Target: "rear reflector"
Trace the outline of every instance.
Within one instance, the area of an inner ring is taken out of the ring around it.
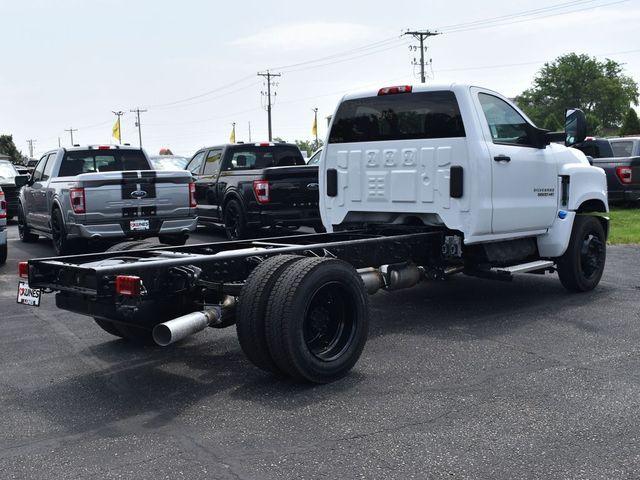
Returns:
[[[85,193],[84,188],[80,187],[81,188],[70,188],[69,193],[70,191],[70,196],[71,204],[73,211],[77,214],[81,214],[86,213],[85,206],[86,208],[85,201]]]
[[[4,192],[0,192],[0,219],[3,219],[7,217],[7,204],[5,200],[5,196]]]
[[[22,261],[18,263],[19,277],[22,278],[28,278],[28,274],[29,270],[27,261]]]
[[[405,85],[403,86],[396,86],[381,88],[378,92],[378,96],[393,94],[406,93],[411,93],[412,91],[412,86],[410,85]]]
[[[626,184],[631,184],[633,179],[632,174],[632,169],[631,167],[623,166],[620,166],[616,167],[616,174],[618,177],[621,183]]]
[[[269,183],[268,181],[261,180],[257,180],[253,182],[253,188],[256,199],[259,204],[266,204],[270,202]]]
[[[190,208],[196,208],[197,206],[196,193],[196,185],[194,182],[190,182],[189,185],[189,200]]]
[[[117,294],[125,296],[140,296],[142,291],[142,280],[139,276],[135,276],[117,275],[116,278],[116,290]]]

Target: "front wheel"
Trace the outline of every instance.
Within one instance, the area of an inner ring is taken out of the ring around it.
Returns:
[[[604,271],[606,256],[606,238],[603,226],[599,219],[593,216],[576,215],[568,247],[565,253],[558,260],[557,265],[559,278],[563,286],[568,290],[574,292],[583,292],[590,291],[598,285]]]
[[[20,240],[25,243],[29,243],[34,242],[38,240],[38,235],[31,233],[26,221],[26,217],[22,205],[20,205],[18,212],[18,231]]]

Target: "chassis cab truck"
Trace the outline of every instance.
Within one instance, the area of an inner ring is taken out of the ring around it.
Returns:
[[[169,345],[207,327],[220,328],[235,325],[241,348],[250,361],[263,370],[305,382],[325,383],[345,375],[356,363],[366,343],[369,319],[368,296],[378,291],[411,287],[423,279],[440,280],[457,273],[508,281],[517,273],[558,273],[561,282],[571,292],[586,292],[599,283],[605,264],[608,225],[606,179],[603,170],[590,166],[584,154],[567,146],[583,140],[585,132],[584,116],[580,110],[567,110],[565,132],[551,133],[537,128],[513,103],[493,91],[465,85],[403,86],[344,96],[335,111],[319,165],[320,213],[327,233],[171,247],[149,248],[135,242],[120,243],[105,253],[32,260],[19,264],[23,292],[55,291],[57,307],[92,317],[105,332],[128,340]]]

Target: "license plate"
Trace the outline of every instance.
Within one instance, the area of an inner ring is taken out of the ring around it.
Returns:
[[[132,231],[136,231],[147,230],[150,228],[150,224],[149,220],[131,220],[130,223],[130,230]]]
[[[17,299],[17,303],[27,305],[39,307],[40,306],[41,294],[41,290],[36,288],[30,288],[28,282],[24,281],[19,281],[18,288]]]

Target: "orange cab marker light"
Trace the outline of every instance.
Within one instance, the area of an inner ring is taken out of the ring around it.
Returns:
[[[142,291],[142,281],[140,277],[136,276],[118,275],[116,278],[116,290],[117,294],[125,296],[140,296]]]
[[[22,261],[18,263],[19,278],[28,278],[29,268],[28,262],[26,261]]]

